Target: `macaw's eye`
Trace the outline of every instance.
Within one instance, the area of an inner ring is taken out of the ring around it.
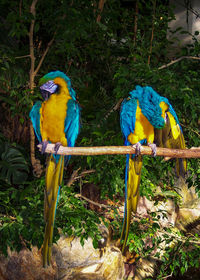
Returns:
[[[165,118],[165,123],[167,123],[169,118],[167,113],[165,113],[165,117],[164,120]]]

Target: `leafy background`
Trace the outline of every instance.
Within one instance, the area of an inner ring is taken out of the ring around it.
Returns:
[[[163,69],[158,68],[169,62],[169,51],[173,48],[172,43],[167,39],[168,23],[174,16],[168,5],[168,1],[156,1],[156,9],[153,9],[155,1],[137,1],[138,11],[136,14],[136,1],[111,0],[106,2],[101,13],[101,21],[96,21],[99,13],[97,1],[52,1],[37,1],[34,34],[34,53],[38,64],[50,40],[54,40],[35,78],[36,87],[31,92],[30,85],[29,27],[33,18],[30,12],[31,1],[14,1],[2,0],[0,4],[1,17],[0,50],[0,119],[1,123],[0,146],[0,234],[0,251],[6,254],[8,245],[12,249],[20,250],[24,246],[29,247],[33,245],[41,246],[43,238],[43,206],[44,172],[39,179],[34,176],[30,162],[29,133],[29,112],[33,103],[41,98],[37,87],[38,81],[43,74],[58,69],[66,73],[71,79],[82,109],[82,127],[76,146],[117,145],[124,145],[119,124],[119,109],[115,110],[114,106],[138,84],[143,86],[150,85],[158,92],[169,99],[176,111],[183,128],[187,147],[200,146],[199,128],[200,98],[199,94],[200,84],[200,70],[198,60],[183,60]],[[98,202],[111,203],[117,208],[123,201],[125,156],[117,156],[77,157],[72,158],[66,171],[58,207],[55,229],[55,242],[59,237],[58,227],[69,235],[80,236],[82,244],[89,236],[93,238],[93,243],[96,248],[100,237],[98,226],[102,221],[113,228],[114,238],[119,238],[122,220],[116,210],[94,211],[86,201],[80,199],[77,194],[90,192],[90,198],[98,196]],[[153,199],[157,186],[165,186],[160,189],[165,192],[167,188],[173,189],[174,177],[172,162],[163,163],[159,158],[144,157],[141,184],[141,194]],[[157,278],[172,274],[183,275],[188,268],[198,266],[199,245],[186,254],[184,249],[189,245],[184,240],[179,247],[171,248],[163,258]],[[155,238],[153,247],[146,250],[142,241],[146,234],[153,234],[158,228],[158,217],[152,214],[153,222],[144,235],[143,224],[147,226],[149,222],[145,220],[132,224],[128,243],[130,251],[141,256],[148,256],[161,241]],[[188,162],[188,184],[196,187],[196,193],[200,188],[200,175],[199,160],[191,158]],[[179,50],[175,57],[199,55],[200,45],[196,37],[200,33],[196,31],[192,44]],[[83,171],[93,170],[94,172],[82,176],[70,186],[66,186],[74,170]],[[45,165],[45,159],[36,150],[36,156]],[[134,33],[134,21],[137,16],[137,27]],[[166,232],[165,241],[167,245],[169,237]],[[152,51],[150,45],[153,27]],[[175,254],[174,258],[169,257]]]

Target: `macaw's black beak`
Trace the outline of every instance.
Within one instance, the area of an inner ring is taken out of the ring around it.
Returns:
[[[49,98],[52,93],[46,90],[42,89],[40,89],[41,91],[42,96],[45,101],[49,99]]]

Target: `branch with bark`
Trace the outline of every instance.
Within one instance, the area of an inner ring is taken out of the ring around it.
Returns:
[[[177,59],[173,60],[170,62],[166,64],[161,66],[162,67],[157,68],[160,70],[168,67],[184,59],[189,59],[200,60],[200,57],[187,56],[183,56]]]
[[[92,204],[101,208],[112,209],[112,208],[115,209],[115,207],[112,207],[112,206],[99,203],[95,202],[96,201],[91,200],[84,196],[80,194],[76,194],[75,197],[78,198],[82,199]]]
[[[153,3],[153,10],[152,25],[152,30],[151,34],[150,47],[148,59],[148,65],[150,65],[151,56],[152,52],[153,45],[154,33],[155,24],[156,12],[156,0],[154,0]]]
[[[85,156],[90,155],[94,156],[95,155],[103,155],[124,154],[135,154],[136,150],[136,146],[109,146],[87,147],[68,147],[60,146],[59,150],[58,150],[57,154],[62,155],[74,155],[78,156],[83,155]],[[200,147],[194,147],[190,149],[175,149],[163,148],[157,147],[157,151],[156,155],[158,156],[174,158],[200,158]],[[141,155],[152,155],[152,150],[150,147],[146,146],[141,146]],[[48,144],[45,152],[47,153],[51,153],[55,154],[55,144]],[[41,152],[41,144],[39,144],[38,147]]]
[[[137,37],[138,21],[138,17],[139,11],[138,4],[138,0],[137,0],[135,4],[135,8],[134,23],[133,38],[133,45],[135,48],[136,44]],[[136,61],[136,57],[134,55],[133,60],[134,61]]]
[[[123,100],[123,98],[120,98],[116,104],[107,112],[105,116],[100,122],[101,123],[96,126],[99,127],[100,127],[104,121],[108,120],[107,119],[111,114],[119,109]]]
[[[74,170],[70,178],[67,183],[67,185],[68,187],[72,185],[75,181],[81,178],[82,178],[88,174],[94,173],[97,171],[93,169],[89,170],[86,170],[82,171],[79,175],[79,171],[81,168],[76,169],[78,170]]]
[[[101,20],[101,14],[103,10],[105,2],[107,1],[105,0],[99,0],[98,9],[98,13],[96,21],[98,24]]]
[[[36,12],[36,5],[38,1],[39,0],[33,0],[31,5],[30,8],[30,13],[32,14],[33,18],[31,21],[29,32],[29,50],[30,54],[23,57],[25,57],[30,56],[31,64],[29,75],[29,78],[30,90],[32,94],[34,90],[34,85],[35,77],[37,74],[44,60],[44,59],[48,52],[50,47],[53,43],[55,37],[56,31],[53,36],[53,37],[48,44],[37,66],[38,67],[35,67],[35,63],[34,44],[34,31]],[[38,177],[40,176],[43,171],[43,167],[38,159],[35,158],[35,136],[33,127],[30,121],[30,151],[31,161],[33,168],[33,173]]]

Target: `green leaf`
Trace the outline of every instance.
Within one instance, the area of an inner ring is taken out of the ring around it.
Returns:
[[[19,184],[26,181],[26,179],[28,176],[29,169],[28,164],[23,155],[18,149],[6,143],[5,142],[4,149],[4,150],[0,156],[1,159],[0,164],[0,176],[1,178],[6,180],[9,184]]]

